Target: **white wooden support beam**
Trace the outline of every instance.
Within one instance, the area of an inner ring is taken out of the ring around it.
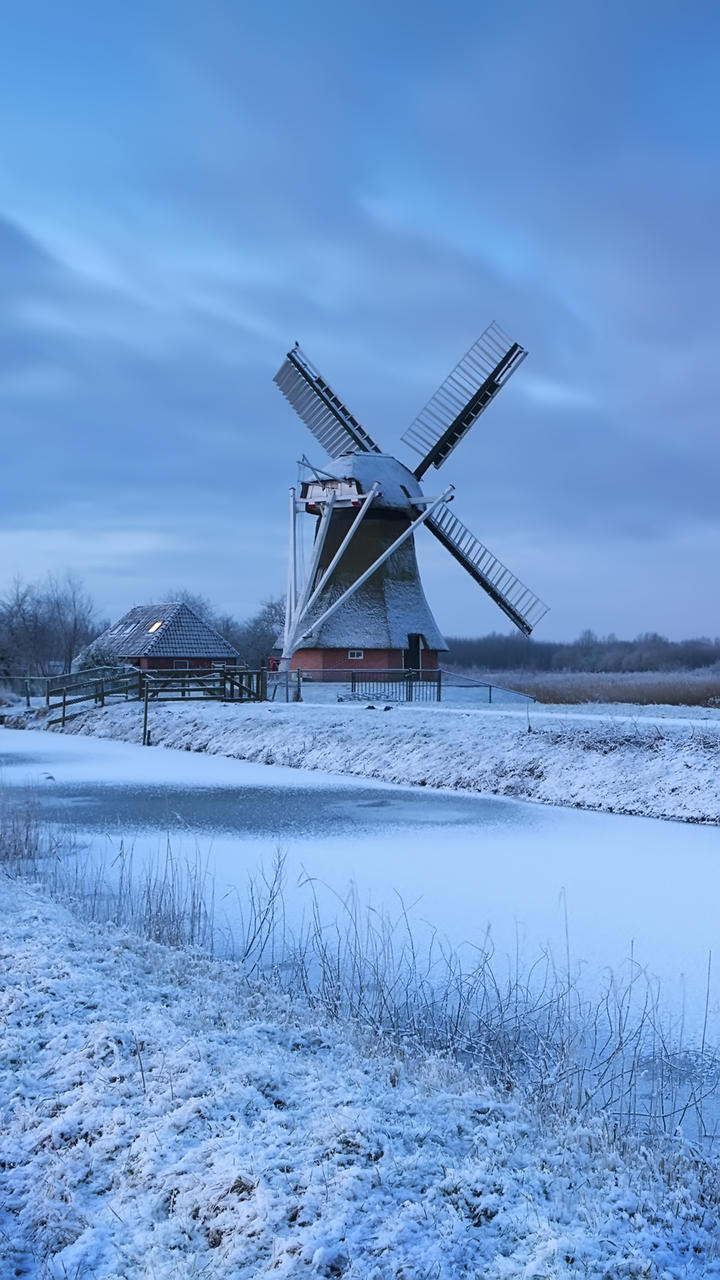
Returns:
[[[362,504],[355,516],[354,520],[317,586],[309,598],[304,608],[302,617],[298,617],[298,628],[302,626],[303,619],[307,617],[314,604],[319,597],[330,577],[356,533],[375,496],[380,490],[380,485],[377,481],[365,496]]]
[[[290,540],[284,629],[283,646],[283,653],[287,648],[295,613],[297,600],[297,566],[296,525],[297,521],[296,506],[296,489],[292,487],[289,491],[290,501]]]
[[[280,665],[280,670],[286,670],[297,645],[298,625],[304,614],[321,555],[327,536],[330,520],[335,503],[335,492],[331,491],[328,501],[324,504],[313,546],[312,555],[305,582],[296,605],[293,622],[290,629],[287,645],[283,652]]]
[[[315,619],[311,628],[300,637],[303,641],[311,639],[321,626],[343,606],[346,602],[407,539],[411,537],[419,526],[423,524],[438,506],[444,501],[449,499],[454,491],[454,486],[450,485],[443,493],[429,504],[424,511],[391,545],[325,612]]]

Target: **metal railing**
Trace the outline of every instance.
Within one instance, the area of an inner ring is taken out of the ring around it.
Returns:
[[[440,703],[461,706],[524,704],[536,699],[515,690],[442,669],[424,671],[401,669],[375,670],[269,671],[264,668],[253,671],[220,664],[216,667],[146,672],[131,667],[94,669],[86,672],[49,677],[29,677],[25,688],[18,689],[26,705],[56,713],[47,723],[64,725],[68,719],[91,706],[100,707],[121,701],[138,701],[147,704],[163,701],[217,700],[224,702],[266,701],[324,703],[382,701],[386,703]]]
[[[442,698],[442,674],[440,670],[425,673],[412,670],[394,671],[390,670],[385,672],[355,671],[351,672],[350,689],[350,699],[365,700],[370,697],[391,702],[440,702]]]
[[[402,669],[374,670],[351,670],[341,668],[306,671],[300,669],[268,674],[268,698],[280,702],[296,702],[303,701],[315,703],[350,702],[381,700],[388,703],[440,703],[463,706],[523,704],[535,700],[530,696],[509,688],[463,676],[443,668],[425,671]]]

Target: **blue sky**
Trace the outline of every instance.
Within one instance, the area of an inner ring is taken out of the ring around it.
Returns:
[[[29,579],[70,568],[83,577],[107,617],[183,585],[242,618],[284,588],[288,487],[296,480],[296,460],[314,444],[271,381],[296,338],[376,439],[408,462],[398,439],[437,385],[493,318],[531,351],[524,365],[442,470],[461,519],[552,607],[537,636],[568,639],[586,628],[626,635],[654,629],[672,636],[720,634],[715,585],[720,547],[718,487],[720,138],[720,11],[715,4],[391,4],[97,3],[6,0],[0,87],[0,593],[19,575]],[[417,539],[426,593],[445,634],[481,634],[507,622],[428,534]]]

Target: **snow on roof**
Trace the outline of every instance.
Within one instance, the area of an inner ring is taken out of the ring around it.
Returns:
[[[423,635],[428,649],[447,651],[447,646],[429,607],[421,583],[412,537],[399,547],[393,554],[346,602],[321,628],[316,636],[301,643],[300,648],[324,648],[405,649],[409,647],[409,634]],[[343,592],[367,561],[371,562],[385,544],[375,531],[378,526],[368,522],[354,547],[348,551],[320,596],[312,614],[317,619]],[[356,550],[360,558],[357,562],[352,559]],[[311,630],[310,620],[304,630]]]
[[[398,460],[389,455],[370,453],[361,453],[342,456],[326,465],[323,470],[324,474],[340,479],[355,479],[363,492],[368,492],[377,481],[380,485],[380,491],[374,502],[374,507],[390,507],[394,509],[409,509],[415,500],[422,498],[422,490],[413,473]]]
[[[136,606],[93,642],[104,651],[112,652],[119,658],[159,657],[200,658],[239,658],[239,653],[224,637],[183,602],[171,602],[158,605]]]

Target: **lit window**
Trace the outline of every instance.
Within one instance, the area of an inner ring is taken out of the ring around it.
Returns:
[[[148,633],[152,633],[157,631],[163,624],[162,619],[153,623],[148,629]]]
[[[348,660],[362,660],[364,657],[364,650],[358,649],[352,649],[348,651]]]

